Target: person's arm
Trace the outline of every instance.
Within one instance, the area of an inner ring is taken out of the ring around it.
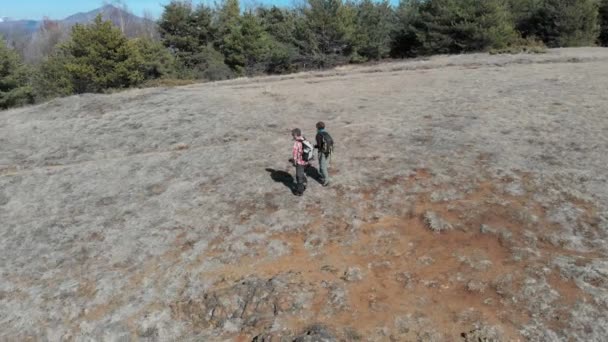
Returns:
[[[321,148],[323,142],[323,138],[321,134],[319,133],[317,133],[316,138],[316,146],[315,144],[314,148],[319,149]]]
[[[295,166],[297,164],[298,156],[298,145],[297,140],[294,144],[292,152],[292,160]]]

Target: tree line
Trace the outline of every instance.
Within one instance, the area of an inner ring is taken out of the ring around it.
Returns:
[[[357,63],[388,58],[405,58],[437,54],[454,54],[480,51],[505,52],[541,51],[545,47],[608,46],[608,0],[402,0],[397,7],[387,1],[357,0],[307,0],[302,4],[291,8],[265,7],[242,9],[238,0],[226,0],[214,6],[175,0],[166,5],[153,34],[130,37],[110,22],[97,17],[92,24],[74,26],[66,37],[48,30],[36,36],[41,42],[36,51],[38,58],[23,58],[32,53],[9,48],[0,38],[0,109],[43,101],[55,97],[90,92],[102,92],[149,84],[161,84],[179,80],[220,80],[243,76],[290,73],[305,70],[330,68],[344,63]]]

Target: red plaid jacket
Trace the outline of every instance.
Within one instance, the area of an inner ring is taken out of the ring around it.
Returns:
[[[308,165],[308,162],[304,161],[302,157],[303,153],[303,146],[302,141],[305,139],[302,137],[297,137],[295,142],[294,143],[292,155],[293,156],[294,164],[298,165],[302,165],[304,166]]]

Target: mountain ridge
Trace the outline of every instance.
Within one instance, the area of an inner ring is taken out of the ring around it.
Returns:
[[[0,17],[0,33],[5,39],[10,41],[25,36],[30,37],[40,28],[42,23],[49,20],[57,23],[62,27],[70,27],[76,24],[86,24],[92,22],[97,15],[101,14],[104,20],[111,20],[116,26],[121,27],[130,22],[140,23],[148,20],[131,13],[121,8],[111,5],[105,5],[87,12],[79,12],[68,16],[60,20],[44,18],[40,20],[30,19],[13,19],[9,17]]]

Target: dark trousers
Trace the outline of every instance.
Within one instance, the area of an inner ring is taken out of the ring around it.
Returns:
[[[307,180],[305,171],[307,166],[305,165],[296,165],[296,180],[295,193],[298,194],[303,194],[306,188]]]

